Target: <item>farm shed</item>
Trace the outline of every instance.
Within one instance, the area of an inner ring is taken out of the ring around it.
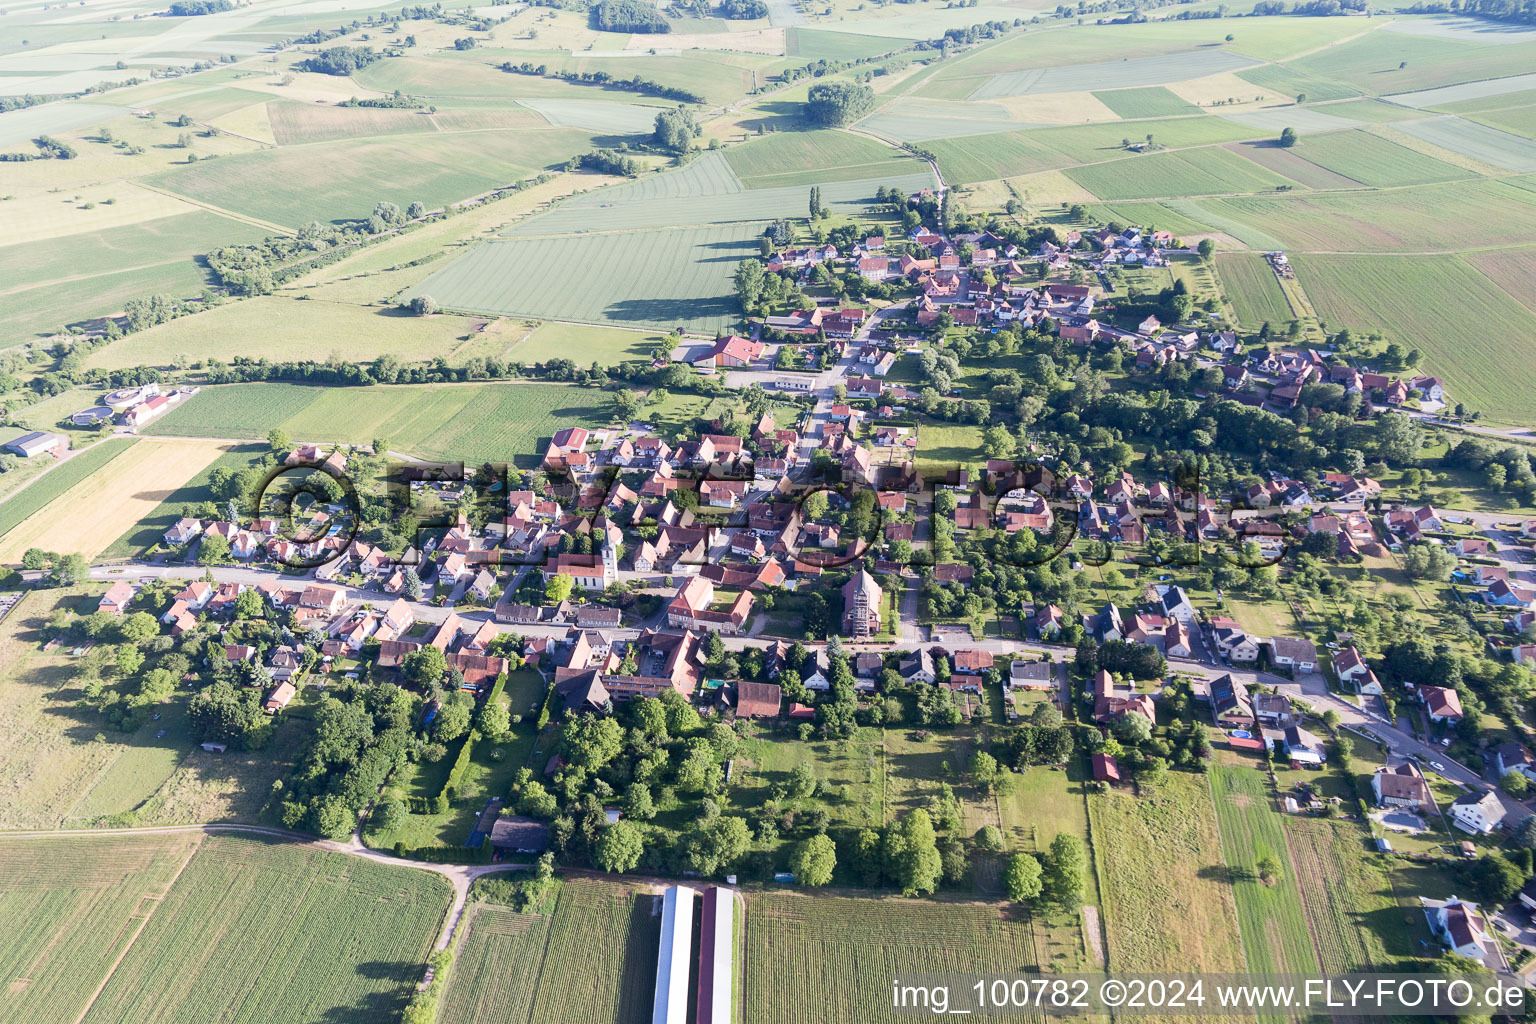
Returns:
[[[695,891],[686,887],[674,886],[667,889],[663,895],[661,928],[653,1006],[652,1024],[686,1024],[688,1017],[688,994],[694,917]]]
[[[701,940],[698,958],[698,988],[696,1006],[696,1024],[730,1024],[733,981],[733,945],[735,898],[732,890],[717,886],[706,889],[702,902]]]

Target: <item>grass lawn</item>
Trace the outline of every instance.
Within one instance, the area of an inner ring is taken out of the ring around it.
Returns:
[[[941,474],[951,468],[974,465],[981,461],[981,448],[982,427],[971,424],[958,424],[924,419],[919,426],[919,447],[916,461],[918,470],[926,475]]]
[[[660,334],[568,323],[548,322],[540,325],[529,335],[507,351],[506,356],[513,361],[532,365],[554,359],[571,359],[584,367],[596,362],[605,367],[631,361],[649,361],[654,350],[665,347],[665,337]]]

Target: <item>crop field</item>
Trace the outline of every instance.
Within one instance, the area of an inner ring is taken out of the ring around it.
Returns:
[[[1149,88],[1106,91],[1093,93],[1097,98],[1122,118],[1130,119],[1197,114],[1199,109],[1165,88],[1158,86]]]
[[[598,323],[637,324],[666,329],[679,325],[698,331],[717,331],[738,314],[731,276],[740,260],[756,256],[761,223],[740,223],[604,235],[501,239],[483,244],[408,291],[406,297],[429,294],[445,309]]]
[[[147,921],[119,963],[94,977],[106,981],[83,1022],[154,1018],[169,1024],[210,1020],[299,1024],[316,1020],[371,1022],[399,1013],[430,949],[451,897],[447,881],[428,872],[387,866],[306,847],[246,838],[207,837],[163,899],[145,908]]]
[[[1293,128],[1299,133],[1320,133],[1356,127],[1365,122],[1335,113],[1333,108],[1294,107],[1227,114],[1221,116],[1250,128],[1271,132],[1277,136],[1287,127]]]
[[[1423,109],[1438,109],[1457,104],[1536,89],[1536,73],[1511,76],[1489,78],[1420,91],[1394,94],[1391,98],[1392,102]]]
[[[659,334],[560,322],[547,322],[538,326],[531,334],[508,350],[505,357],[520,363],[533,364],[560,358],[571,359],[584,366],[594,361],[604,366],[612,366],[623,362],[641,360],[649,361],[654,350],[665,345],[665,337]]]
[[[1015,973],[1041,963],[1033,941],[1033,930],[1023,916],[991,905],[882,899],[848,899],[771,890],[748,895],[745,922],[745,955],[742,961],[743,998],[754,1020],[772,1024],[811,1024],[828,1020],[899,1021],[891,1006],[890,979],[924,972]],[[784,957],[793,956],[794,970],[784,970]]]
[[[0,894],[0,964],[6,965],[0,980],[0,1021],[12,1024],[43,1020],[72,1021],[89,1008],[93,992],[116,958],[124,953],[203,838],[193,834],[146,837],[106,837],[88,842],[64,838],[0,840],[0,857],[6,865],[6,885]]]
[[[67,461],[49,469],[45,474],[0,505],[0,540],[46,506],[124,454],[136,444],[135,440],[109,439],[71,456]]]
[[[1212,767],[1210,777],[1224,855],[1230,872],[1249,970],[1256,972],[1314,971],[1318,965],[1298,888],[1297,873],[1287,846],[1283,820],[1273,807],[1264,776],[1254,769],[1243,767]],[[1257,864],[1266,857],[1273,857],[1281,864],[1281,877],[1271,884],[1260,879]]]
[[[17,562],[28,547],[63,553],[80,553],[91,559],[106,549],[114,540],[146,516],[181,485],[228,448],[218,442],[164,439],[140,441],[98,467],[98,471],[79,481],[9,531],[0,542],[0,563]]]
[[[1198,963],[1204,971],[1239,971],[1245,968],[1233,894],[1223,865],[1219,833],[1207,783],[1201,778],[1175,773],[1153,794],[1136,797],[1120,794],[1091,798],[1089,808],[1105,915],[1110,969],[1136,971],[1181,970]]]
[[[1196,150],[1155,153],[1144,156],[1068,169],[1066,174],[1101,199],[1110,200],[1249,193],[1272,189],[1291,182],[1222,148],[1206,148]]]
[[[1494,113],[1536,104],[1536,76],[1532,76],[1531,88],[1521,91],[1468,99],[1438,105],[1436,110],[1462,115],[1468,115]],[[1421,117],[1425,116],[1423,112],[1412,112],[1412,116]]]
[[[762,189],[914,174],[922,171],[923,165],[910,155],[861,135],[836,130],[821,130],[808,132],[779,132],[727,149],[724,158],[748,189]]]
[[[1514,132],[1526,138],[1536,139],[1536,103],[1521,106],[1497,110],[1486,113],[1471,115],[1471,119],[1501,130]]]
[[[1536,248],[1522,248],[1469,254],[1464,257],[1476,270],[1536,314],[1536,293],[1530,288],[1530,282],[1536,279]]]
[[[297,227],[312,220],[325,221],[365,217],[379,201],[391,201],[402,207],[419,200],[431,210],[514,182],[590,148],[591,136],[576,129],[548,129],[539,131],[452,133],[358,140],[266,150],[206,161],[151,176],[150,183],[194,200],[280,224]]]
[[[1454,257],[1390,257],[1305,255],[1294,257],[1298,277],[1320,316],[1332,325],[1383,331],[1388,337],[1423,349],[1426,364],[1437,368],[1453,398],[1497,421],[1522,422],[1529,419],[1532,367],[1536,365],[1536,322],[1531,313],[1462,260]]]
[[[368,137],[436,131],[431,115],[423,111],[404,109],[345,107],[287,101],[275,101],[267,104],[266,113],[276,142],[280,145],[296,145]]]
[[[164,492],[158,505],[140,513],[138,520],[130,524],[102,554],[106,557],[119,558],[141,553],[160,541],[163,534],[181,515],[183,504],[217,500],[209,486],[210,475],[215,468],[244,469],[253,464],[266,449],[265,445],[224,444],[218,446],[221,450],[218,455],[179,485]]]
[[[936,156],[945,179],[952,184],[985,181],[1025,174],[1049,168],[1057,168],[1073,162],[1054,149],[1042,143],[1035,133],[1010,132],[1005,134],[984,134],[972,136],[935,139],[925,144]]]
[[[254,359],[266,358],[275,361],[323,359],[334,353],[348,360],[368,361],[388,354],[409,362],[449,355],[475,323],[458,317],[415,317],[396,307],[368,307],[342,302],[331,302],[283,294],[263,296],[236,303],[229,303],[192,317],[183,317],[125,337],[90,354],[86,366],[106,370],[139,366],[170,366],[174,360],[186,365],[214,359],[227,359],[233,351]]]
[[[440,1024],[475,1024],[482,1021],[533,1022],[556,1024],[640,1024],[649,1020],[660,924],[651,909],[657,898],[633,886],[585,878],[563,879],[551,911],[525,915],[491,903],[475,903],[464,922],[468,925],[439,1013]]]
[[[1228,149],[1245,158],[1311,189],[1358,189],[1361,185],[1357,181],[1305,159],[1292,148],[1282,148],[1267,140],[1263,142],[1229,144]]]
[[[1397,129],[1438,146],[1506,170],[1525,172],[1536,171],[1536,141],[1458,117],[1443,117],[1397,124]]]
[[[1360,95],[1361,90],[1323,77],[1303,73],[1286,64],[1270,64],[1241,70],[1234,72],[1240,79],[1276,93],[1293,97],[1305,94],[1309,101],[1342,100]]]
[[[857,124],[858,129],[901,141],[919,141],[956,138],[974,135],[1006,132],[1039,126],[1021,119],[1002,103],[974,103],[950,100],[935,100],[906,96],[897,98]]]
[[[1387,962],[1389,955],[1411,954],[1411,943],[1405,936],[1390,950],[1383,947],[1389,936],[1402,932],[1388,919],[1395,916],[1396,906],[1389,873],[1389,862],[1366,852],[1367,835],[1357,824],[1308,818],[1293,818],[1285,822],[1286,837],[1318,960],[1324,972],[1335,973],[1369,970]]]
[[[846,31],[834,31],[795,26],[785,29],[786,51],[788,56],[809,60],[824,59],[838,61],[881,55],[901,45],[889,38]]]
[[[1254,66],[1259,61],[1225,50],[1209,49],[1147,57],[1135,57],[1118,61],[1008,72],[993,77],[974,91],[969,98],[982,99],[1037,93],[1070,92],[1087,82],[1106,88],[1125,88],[1161,85]]]
[[[1408,252],[1467,249],[1536,239],[1536,194],[1510,181],[1472,180],[1386,191],[1222,198],[1201,202],[1210,215],[1250,226],[1282,244],[1272,247],[1307,250]],[[1255,248],[1271,248],[1266,242],[1253,242]]]
[[[1239,324],[1246,329],[1255,329],[1265,321],[1277,328],[1295,316],[1273,271],[1266,260],[1258,253],[1233,253],[1217,255],[1216,268],[1220,277],[1223,292],[1235,311]]]
[[[1143,142],[1150,133],[1156,145],[1175,149],[1187,147],[1238,141],[1255,137],[1259,132],[1219,117],[1203,115],[1195,117],[1174,118],[1135,122],[1131,121],[1047,128],[1031,133],[1035,139],[1070,158],[1064,163],[1090,163],[1112,159],[1124,152],[1123,142]]]
[[[1365,131],[1351,131],[1303,137],[1293,149],[1296,154],[1324,168],[1369,186],[1380,187],[1437,183],[1469,177],[1469,172],[1408,149]]]
[[[524,382],[494,382],[479,384],[409,385],[351,388],[259,383],[210,387],[153,425],[157,433],[196,436],[258,438],[276,426],[297,440],[367,444],[375,437],[388,436],[392,449],[423,457],[470,462],[514,462],[523,467],[537,464],[543,449],[539,443],[564,426],[596,427],[608,422],[600,393],[565,385]]]
[[[536,112],[551,125],[575,128],[603,135],[647,134],[654,131],[656,117],[661,107],[597,100],[526,99],[521,101],[522,105]]]
[[[511,237],[589,233],[597,240],[602,232],[630,232],[694,225],[720,225],[738,229],[745,225],[755,240],[765,222],[780,217],[805,218],[810,188],[801,185],[674,197],[645,195],[624,185],[612,191],[600,190],[574,197],[551,211],[525,220],[503,233]],[[867,214],[876,190],[883,184],[910,193],[936,184],[931,172],[925,168],[916,173],[895,173],[879,178],[830,182],[820,187],[822,203],[835,215],[855,217]],[[634,183],[647,185],[669,176],[659,175]],[[600,276],[590,276],[591,280],[606,280]]]

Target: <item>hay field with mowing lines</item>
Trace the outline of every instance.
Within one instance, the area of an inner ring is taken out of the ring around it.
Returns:
[[[1295,154],[1326,169],[1373,187],[1429,184],[1467,178],[1469,172],[1405,148],[1363,130],[1303,137],[1293,148]]]
[[[1218,829],[1206,780],[1197,776],[1174,774],[1154,794],[1135,797],[1119,794],[1091,797],[1089,810],[1104,907],[1110,969],[1138,971],[1181,970],[1197,963],[1206,971],[1242,971],[1246,966],[1238,930],[1234,896],[1226,879]]]
[[[651,912],[656,899],[638,886],[587,878],[561,880],[552,911],[524,915],[491,903],[475,903],[438,1017],[440,1024],[477,1024],[484,1021],[537,1021],[552,1024],[642,1024],[650,1019],[661,918]]]
[[[1266,778],[1254,769],[1243,767],[1212,767],[1210,777],[1224,855],[1231,874],[1248,969],[1255,972],[1316,971],[1318,963],[1298,888],[1297,873],[1287,846],[1283,820],[1271,803]],[[1281,877],[1272,884],[1260,879],[1257,864],[1266,857],[1274,857],[1281,866]]]
[[[529,99],[521,101],[522,105],[534,111],[552,125],[576,128],[604,135],[647,134],[654,131],[656,116],[662,107],[596,100]]]
[[[983,99],[1037,93],[1070,92],[1088,82],[1107,89],[1162,85],[1250,67],[1261,62],[1226,50],[1207,49],[1107,62],[1009,72],[997,75],[976,89],[968,98]]]
[[[431,115],[423,111],[406,109],[347,107],[300,103],[291,101],[275,101],[267,104],[267,115],[274,138],[279,145],[295,145],[374,136],[394,135],[436,131]]]
[[[366,307],[348,303],[296,298],[286,294],[263,296],[220,306],[194,317],[184,317],[127,336],[91,354],[86,363],[89,368],[112,369],[140,366],[167,366],[178,356],[193,361],[227,358],[232,351],[254,359],[288,360],[323,359],[335,352],[350,360],[370,360],[389,353],[407,362],[448,355],[475,324],[456,317],[413,317],[396,307]]]
[[[682,324],[692,330],[712,331],[724,326],[738,315],[731,275],[740,261],[757,256],[761,223],[741,223],[600,235],[501,239],[485,243],[408,291],[405,297],[430,294],[444,309],[597,323],[640,324],[666,329]]]
[[[452,895],[445,879],[424,871],[380,865],[358,858],[277,842],[217,836],[205,838],[108,980],[83,1023],[146,1018],[177,1024],[219,1019],[236,1024],[297,1024],[314,1021],[361,1022],[388,1019],[400,1012],[428,954]]]
[[[166,496],[215,459],[226,448],[217,442],[144,439],[108,462],[95,473],[77,483],[6,533],[0,544],[0,563],[15,563],[30,546],[63,553],[80,553],[91,559],[106,549],[111,543],[160,504]]]
[[[1232,305],[1241,326],[1248,329],[1255,329],[1266,320],[1275,328],[1295,317],[1274,273],[1262,256],[1256,253],[1233,253],[1217,255],[1216,266],[1225,296]]]
[[[211,387],[154,424],[159,433],[257,438],[277,426],[297,440],[367,444],[376,436],[386,436],[394,450],[424,457],[471,462],[514,462],[523,467],[538,464],[543,442],[562,426],[603,426],[609,419],[600,393],[563,385],[525,382],[493,382],[481,384],[405,385],[352,388],[255,383]]]
[[[1138,199],[1243,193],[1266,191],[1291,182],[1266,168],[1262,168],[1222,148],[1157,153],[1108,163],[1070,168],[1064,173],[1103,200]]]
[[[367,216],[377,201],[386,200],[403,207],[418,199],[431,210],[525,178],[591,147],[591,136],[574,129],[549,129],[540,131],[420,134],[406,138],[380,138],[268,150],[207,161],[151,176],[150,183],[180,195],[276,223],[298,226],[313,220],[337,220]]]
[[[1161,86],[1147,88],[1096,92],[1092,94],[1121,117],[1129,119],[1199,114],[1199,109]]]
[[[1423,351],[1426,364],[1437,368],[1453,398],[1497,421],[1519,423],[1531,421],[1530,392],[1536,360],[1536,317],[1458,257],[1293,256],[1298,277],[1320,316],[1331,324],[1385,332],[1388,337]]]
[[[808,132],[781,132],[726,149],[725,160],[748,189],[766,189],[786,186],[820,184],[835,181],[873,179],[888,175],[906,175],[921,172],[924,164],[907,154],[863,136],[844,131],[821,130]]]
[[[1412,955],[1413,942],[1398,925],[1398,912],[1389,875],[1390,859],[1376,857],[1366,851],[1367,833],[1357,824],[1296,816],[1285,821],[1287,840],[1318,960],[1326,973],[1341,973],[1369,970],[1387,962],[1389,953],[1385,943],[1400,935],[1389,955]]]
[[[1528,172],[1536,171],[1536,142],[1514,134],[1458,117],[1444,117],[1419,121],[1403,122],[1395,126],[1398,130],[1433,144],[1482,162],[1510,171]]]
[[[1536,248],[1524,248],[1468,254],[1465,258],[1471,265],[1518,301],[1536,313],[1536,290],[1531,289],[1531,282],[1536,279]]]
[[[1362,183],[1320,166],[1300,156],[1292,149],[1282,148],[1267,141],[1255,143],[1234,143],[1227,146],[1228,150],[1311,189],[1359,189]]]
[[[891,1008],[890,979],[923,972],[1014,973],[1042,962],[1035,949],[1033,930],[1023,915],[991,905],[885,899],[848,899],[769,890],[747,896],[742,984],[745,1005],[752,1008],[753,1019],[768,1024],[808,1024],[832,1020],[875,1022],[903,1020]],[[794,970],[783,969],[784,956],[793,955]]]
[[[1305,195],[1237,197],[1207,200],[1203,204],[1213,216],[1248,225],[1280,243],[1253,242],[1255,248],[1401,252],[1462,249],[1498,245],[1536,238],[1536,194],[1510,181],[1472,180],[1379,192],[1322,193]]]
[[[6,884],[0,894],[0,963],[6,965],[0,984],[0,1020],[20,1024],[27,1021],[71,1021],[88,1009],[94,992],[115,961],[133,941],[143,921],[157,911],[160,900],[204,837],[195,834],[146,837],[108,837],[86,841],[64,838],[0,840],[0,857],[6,865]]]

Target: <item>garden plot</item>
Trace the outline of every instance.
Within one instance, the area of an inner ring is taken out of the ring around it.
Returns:
[[[1252,67],[1262,62],[1228,51],[1211,49],[1101,63],[1024,70],[996,75],[973,92],[969,99],[983,99],[1037,93],[1071,92],[1090,84],[1103,88],[1124,88],[1161,85]]]
[[[1441,117],[1395,124],[1397,129],[1422,140],[1471,158],[1506,170],[1524,172],[1536,171],[1536,142],[1504,131],[1458,117]]]

